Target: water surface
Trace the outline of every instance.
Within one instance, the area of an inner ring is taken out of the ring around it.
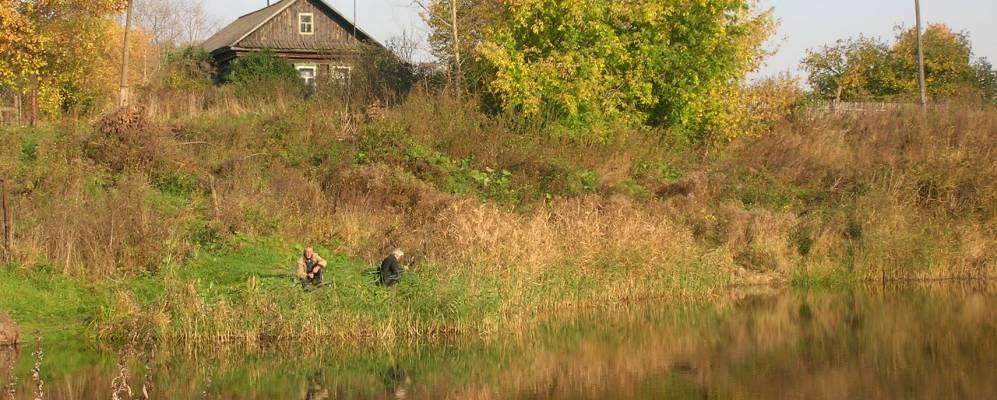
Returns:
[[[739,289],[717,304],[676,306],[658,303],[612,310],[592,310],[571,318],[551,320],[523,336],[466,342],[402,346],[385,343],[356,350],[329,343],[274,349],[213,349],[194,352],[160,348],[154,352],[106,352],[87,348],[76,341],[61,339],[44,342],[41,369],[43,399],[110,399],[117,387],[120,398],[141,397],[142,387],[153,399],[255,399],[412,398],[551,399],[774,398],[809,399],[946,398],[997,399],[997,292],[992,284],[975,283],[810,291],[783,289]],[[30,343],[19,350],[0,353],[0,384],[15,389],[14,399],[34,399],[38,382],[32,379],[35,347]]]

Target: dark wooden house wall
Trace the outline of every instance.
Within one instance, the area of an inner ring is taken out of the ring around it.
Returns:
[[[320,50],[346,50],[356,44],[352,36],[352,32],[347,31],[343,22],[337,16],[326,12],[326,8],[318,5],[312,0],[305,0],[296,2],[238,43],[237,47],[248,48],[269,48],[275,50],[291,50],[295,49]],[[313,17],[313,34],[305,35],[299,33],[298,18],[299,13],[311,13]]]

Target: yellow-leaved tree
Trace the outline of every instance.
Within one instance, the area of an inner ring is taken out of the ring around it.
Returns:
[[[114,85],[107,77],[114,74],[115,65],[114,47],[120,52],[122,30],[114,18],[126,5],[126,0],[0,0],[0,85],[13,89],[17,92],[34,91],[37,95],[37,107],[40,112],[53,115],[65,110],[89,111],[100,107],[108,93],[108,85]]]
[[[612,140],[617,125],[662,127],[676,135],[693,141],[737,135],[745,118],[742,90],[747,73],[757,67],[763,54],[762,44],[772,31],[773,21],[769,12],[761,10],[753,0],[637,0],[622,2],[587,0],[507,0],[502,2],[502,10],[485,30],[477,50],[491,96],[485,98],[499,108],[531,118],[555,121],[568,136],[600,140]]]

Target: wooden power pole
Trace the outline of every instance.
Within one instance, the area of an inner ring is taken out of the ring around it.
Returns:
[[[917,37],[917,49],[919,82],[920,100],[921,107],[926,107],[927,98],[926,97],[926,88],[924,62],[924,58],[921,15],[920,8],[920,0],[915,0],[916,21]]]
[[[133,0],[129,0],[126,13],[123,44],[122,51],[122,59],[120,79],[119,106],[123,107],[128,105],[129,99],[128,71],[129,61],[129,37],[133,12]]]

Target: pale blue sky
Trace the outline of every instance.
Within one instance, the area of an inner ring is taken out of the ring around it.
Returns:
[[[806,50],[845,37],[853,37],[861,34],[891,39],[895,25],[912,26],[915,22],[913,0],[887,0],[873,1],[851,0],[761,0],[764,6],[774,7],[776,17],[782,22],[770,45],[778,46],[778,53],[769,59],[761,74],[770,74],[786,70],[795,71]],[[997,63],[997,0],[921,0],[924,23],[939,22],[969,33],[977,56],[986,56],[992,63]],[[356,0],[358,25],[381,42],[406,32],[423,39],[428,32],[411,0]],[[267,0],[207,0],[205,5],[208,11],[226,24],[239,16],[265,6]],[[352,19],[353,0],[326,0]]]

